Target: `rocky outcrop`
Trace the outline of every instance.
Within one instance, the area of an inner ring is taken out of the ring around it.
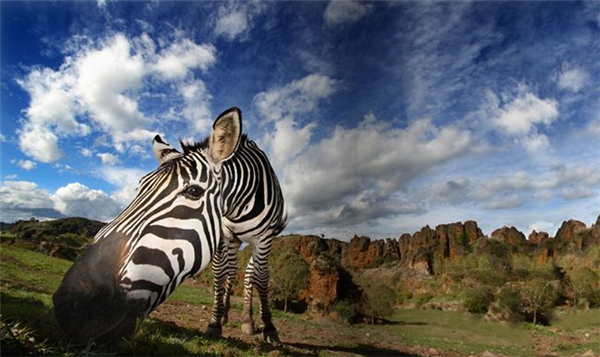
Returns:
[[[574,220],[570,220],[568,221],[564,221],[561,226],[558,230],[555,236],[557,251],[570,251],[568,252],[577,251],[581,251],[583,247],[584,234],[587,228],[586,224],[580,221]]]
[[[338,285],[340,278],[339,270],[332,261],[321,255],[315,258],[310,267],[310,272],[309,287],[304,292],[302,298],[306,301],[309,307],[313,310],[328,310],[337,299],[338,295]]]
[[[302,299],[313,309],[327,309],[336,302],[339,296],[346,298],[360,296],[351,274],[364,269],[397,267],[402,274],[403,286],[413,293],[423,293],[428,291],[424,282],[434,274],[441,273],[434,270],[444,266],[444,261],[456,262],[470,254],[488,254],[491,263],[497,271],[507,271],[511,269],[510,256],[519,253],[535,257],[541,265],[549,259],[556,259],[563,253],[582,250],[592,245],[600,245],[600,217],[590,229],[583,223],[575,220],[565,221],[552,239],[547,232],[532,231],[527,240],[524,234],[514,227],[504,227],[493,231],[490,238],[486,237],[475,221],[469,221],[438,225],[433,229],[427,225],[413,234],[403,234],[397,239],[373,240],[364,236],[355,236],[348,242],[332,239],[325,239],[315,236],[305,236],[295,235],[275,242],[273,249],[280,249],[284,246],[292,246],[310,265],[310,283],[302,294]]]
[[[492,232],[491,239],[506,243],[507,244],[512,247],[520,247],[526,244],[526,239],[524,234],[514,227],[507,227],[505,226]]]

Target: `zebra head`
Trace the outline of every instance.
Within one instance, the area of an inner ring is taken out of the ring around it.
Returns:
[[[210,137],[201,143],[183,146],[183,154],[166,143],[157,134],[153,143],[154,152],[161,164],[158,168],[141,179],[134,199],[125,210],[98,232],[93,241],[80,255],[65,275],[61,284],[53,296],[55,317],[70,341],[80,344],[93,340],[108,342],[122,336],[131,335],[134,331],[137,321],[143,319],[171,293],[186,278],[198,273],[208,265],[221,239],[222,204],[220,182],[220,172],[222,164],[235,154],[241,138],[241,113],[236,107],[221,114],[216,120]]]

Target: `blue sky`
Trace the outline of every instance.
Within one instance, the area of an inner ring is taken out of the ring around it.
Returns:
[[[268,153],[283,185],[291,221],[286,231],[319,234],[348,240],[356,233],[376,238],[395,237],[423,226],[476,219],[486,234],[503,225],[516,226],[528,234],[533,228],[554,234],[564,219],[574,218],[592,224],[600,212],[600,2],[373,2],[339,1],[284,2],[108,1],[94,2],[1,1],[0,6],[1,125],[0,220],[76,216],[109,221],[131,200],[138,178],[158,166],[151,152],[151,138],[158,132],[174,145],[180,139],[201,139],[206,136],[216,115],[233,105],[242,108],[245,131]]]

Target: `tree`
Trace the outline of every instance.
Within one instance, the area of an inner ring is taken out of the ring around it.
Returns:
[[[555,287],[551,282],[541,278],[536,278],[525,284],[521,292],[521,295],[523,311],[527,313],[533,314],[533,324],[536,324],[538,319],[538,314],[542,313],[545,314],[551,309],[556,298],[557,292]]]
[[[471,313],[477,314],[486,313],[490,304],[494,301],[494,294],[492,288],[488,286],[484,285],[479,285],[466,290],[466,296],[463,306]]]
[[[574,305],[576,308],[583,299],[589,299],[593,295],[595,290],[597,290],[598,282],[598,276],[591,269],[581,266],[583,267],[574,267],[571,269],[567,270],[567,274],[565,280],[568,291],[573,298]]]
[[[289,300],[297,299],[299,294],[302,289],[306,288],[309,282],[310,273],[309,266],[300,255],[295,252],[288,252],[281,257],[273,266],[271,270],[271,293],[273,297],[284,301],[284,311],[287,312]]]
[[[366,316],[370,317],[371,323],[373,326],[376,318],[382,319],[390,315],[393,311],[393,305],[395,301],[395,295],[393,291],[379,280],[371,279],[372,280],[363,279],[360,285],[362,289],[362,292],[360,306],[361,313]]]

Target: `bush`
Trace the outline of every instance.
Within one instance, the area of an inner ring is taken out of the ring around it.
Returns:
[[[513,313],[518,314],[522,314],[522,310],[523,310],[521,293],[520,289],[510,286],[501,289],[497,296],[497,300],[500,306],[507,309]]]
[[[416,297],[416,307],[419,308],[424,304],[430,301],[433,297],[433,295],[432,294],[427,292],[428,293],[421,294]]]
[[[332,305],[332,310],[337,313],[341,320],[346,323],[351,324],[356,321],[359,316],[359,305],[355,302],[348,300],[341,300]]]
[[[490,304],[494,301],[494,295],[491,287],[483,285],[478,286],[467,289],[465,293],[466,297],[463,305],[468,312],[476,314],[486,313]]]

